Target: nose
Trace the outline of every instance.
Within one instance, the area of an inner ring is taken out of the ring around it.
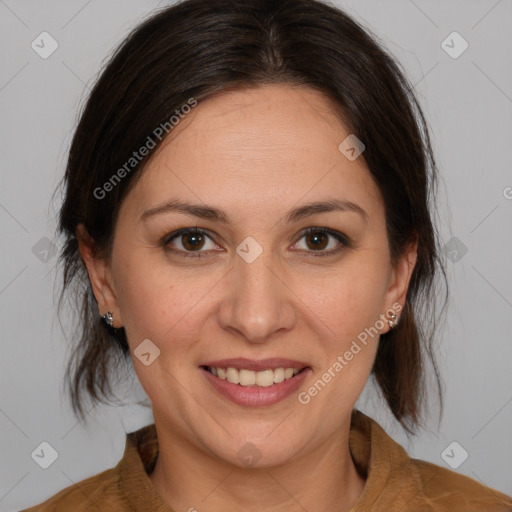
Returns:
[[[248,263],[242,258],[237,256],[232,268],[226,277],[225,284],[227,291],[218,313],[221,327],[243,337],[251,343],[263,343],[280,331],[284,332],[292,329],[296,321],[296,309],[294,305],[294,300],[298,300],[292,292],[291,283],[287,283],[286,275],[273,260],[273,255],[264,251],[255,261]]]

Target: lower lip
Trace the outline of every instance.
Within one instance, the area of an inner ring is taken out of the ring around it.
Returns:
[[[200,368],[204,375],[217,391],[234,402],[239,405],[252,406],[259,406],[272,405],[279,402],[289,396],[299,388],[311,370],[309,367],[291,378],[279,383],[266,387],[253,386],[247,387],[231,383],[226,380],[218,378],[205,369]]]

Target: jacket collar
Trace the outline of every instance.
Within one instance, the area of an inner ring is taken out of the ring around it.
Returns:
[[[354,409],[352,413],[349,441],[350,450],[354,461],[357,467],[366,477],[366,482],[362,493],[358,501],[350,512],[366,512],[376,510],[398,511],[413,510],[420,512],[431,508],[426,508],[427,500],[424,494],[422,480],[417,468],[402,446],[392,439],[375,420]]]

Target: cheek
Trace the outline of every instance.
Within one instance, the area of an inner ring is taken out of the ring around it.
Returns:
[[[356,400],[364,387],[370,373],[377,352],[381,331],[385,324],[379,316],[384,313],[383,300],[386,284],[386,277],[377,258],[367,251],[366,256],[360,253],[349,260],[335,272],[322,281],[308,280],[308,284],[304,283],[300,293],[309,300],[305,301],[310,311],[309,318],[314,318],[315,325],[312,326],[322,347],[319,359],[318,377],[320,381],[317,388],[310,390],[313,394],[326,387],[330,390],[319,400],[318,405],[327,403],[332,392],[348,404]]]
[[[383,310],[383,301],[386,283],[384,274],[380,272],[378,264],[374,266],[366,264],[361,260],[348,263],[322,280],[310,279],[303,282],[298,295],[305,298],[304,301],[328,332],[342,340],[355,336],[362,330],[375,324]],[[355,255],[354,260],[359,257]]]
[[[155,264],[154,260],[133,257],[122,262],[116,276],[116,291],[118,295],[118,302],[129,343],[133,350],[143,339],[149,339],[162,350],[164,346],[167,352],[172,345],[172,352],[180,351],[180,347],[188,345],[192,339],[197,339],[197,328],[202,324],[198,318],[202,313],[201,305],[205,294],[213,285],[212,278],[200,278],[191,272],[181,272],[164,264]]]
[[[317,325],[323,354],[319,358],[320,363],[315,380],[306,391],[307,397],[323,396],[317,402],[317,407],[332,407],[332,425],[339,421],[341,413],[354,404],[366,384],[376,356],[383,324],[379,316],[381,312],[381,296],[378,285],[364,277],[356,275],[348,275],[343,279],[333,280],[326,290],[322,300],[314,305],[320,319]],[[328,392],[323,392],[324,387]]]
[[[153,403],[157,402],[165,396],[168,404],[178,408],[178,394],[168,396],[168,391],[180,386],[170,376],[189,369],[183,362],[192,363],[193,359],[191,354],[201,336],[199,330],[202,324],[198,316],[204,315],[200,301],[205,292],[198,280],[190,279],[185,283],[182,276],[167,276],[165,269],[140,272],[141,268],[148,268],[148,265],[134,266],[132,272],[127,265],[124,274],[118,277],[120,285],[117,289],[119,304],[135,371],[142,386]],[[150,352],[150,364],[146,366],[143,359],[139,359],[139,354]],[[151,340],[150,344],[144,340]]]

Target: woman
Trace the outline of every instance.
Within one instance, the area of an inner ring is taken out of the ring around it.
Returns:
[[[138,27],[116,52],[93,89],[74,136],[65,177],[66,193],[60,215],[60,230],[65,236],[63,294],[73,289],[81,309],[81,339],[70,364],[71,394],[77,417],[84,418],[84,392],[97,403],[111,396],[110,375],[124,357],[132,366],[153,407],[154,423],[128,435],[124,456],[117,466],[68,488],[28,511],[73,510],[220,510],[455,511],[512,511],[511,498],[472,479],[428,462],[413,459],[373,420],[353,407],[372,375],[395,417],[410,434],[421,424],[425,365],[433,355],[435,280],[444,275],[431,208],[437,175],[426,123],[412,90],[395,61],[357,24],[342,11],[313,0],[254,1],[230,0],[189,0],[163,10]]]

